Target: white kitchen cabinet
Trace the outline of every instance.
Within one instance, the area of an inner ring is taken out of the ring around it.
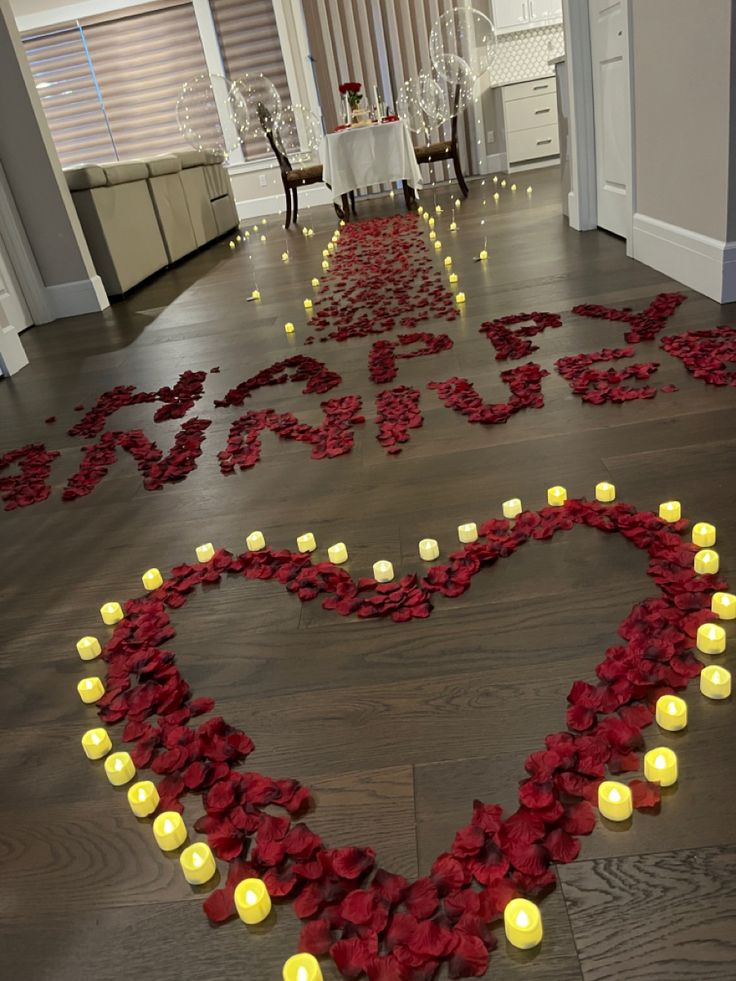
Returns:
[[[497,34],[504,34],[562,22],[562,0],[492,0],[493,23]]]
[[[492,5],[493,22],[497,33],[505,33],[520,30],[528,26],[529,16],[529,0],[493,0]]]
[[[502,87],[502,97],[508,168],[512,169],[521,165],[557,157],[559,153],[559,137],[556,92],[556,80],[553,76],[509,85]]]

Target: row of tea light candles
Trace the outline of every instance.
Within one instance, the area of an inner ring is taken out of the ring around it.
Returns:
[[[136,776],[135,766],[128,752],[111,752],[112,742],[105,728],[89,729],[81,739],[86,757],[95,760],[105,757],[104,769],[111,784],[119,787],[128,783]],[[543,931],[540,909],[527,899],[513,899],[504,910],[505,933],[510,943],[524,950],[536,946],[542,941]],[[259,923],[270,914],[271,900],[264,882],[247,878],[234,891],[237,913],[245,923]],[[633,801],[628,785],[615,781],[604,781],[598,789],[598,803],[601,814],[609,820],[620,822],[632,817]],[[195,886],[208,882],[216,872],[214,857],[207,843],[199,842],[187,846],[179,857],[185,880]],[[669,747],[656,747],[645,754],[644,769],[646,779],[666,787],[678,781],[678,756]],[[173,851],[187,840],[187,828],[178,812],[163,812],[153,822],[154,837],[162,851]],[[679,731],[687,726],[687,704],[676,695],[662,695],[656,703],[656,722],[664,731]],[[700,692],[710,699],[721,700],[731,695],[731,674],[726,669],[713,665],[704,667],[700,676]],[[139,781],[128,790],[128,801],[135,816],[145,817],[153,813],[159,804],[159,794],[152,781]],[[309,954],[298,954],[286,961],[283,977],[288,981],[321,981],[322,975],[317,961]],[[725,630],[716,623],[700,624],[696,638],[697,649],[706,654],[720,654],[726,650]],[[724,620],[736,619],[736,595],[717,591],[712,597],[711,610]],[[77,685],[82,702],[95,703],[106,691],[100,678],[85,678]],[[716,528],[702,521],[692,528],[693,543],[709,547],[716,542]],[[101,646],[96,637],[83,637],[76,646],[82,660],[92,660],[101,654]],[[694,562],[697,573],[718,571],[718,554],[706,549],[708,560],[698,551]],[[119,603],[105,603],[100,610],[104,624],[113,625],[125,616]],[[669,522],[679,521],[681,514],[680,502],[668,501],[659,506],[659,518]],[[374,564],[374,576],[379,583],[393,580],[393,564],[383,560]],[[420,557],[431,561],[440,555],[437,541],[425,538],[419,544]],[[159,569],[150,569],[141,577],[146,590],[158,589],[164,582]],[[595,487],[596,500],[606,503],[615,500],[615,486],[603,481]],[[568,498],[564,486],[549,487],[547,495],[549,506],[562,506]],[[349,558],[344,542],[328,548],[329,560],[339,565]],[[473,542],[479,537],[474,522],[458,526],[460,542]],[[309,532],[298,537],[297,546],[302,554],[316,550],[315,536]],[[505,518],[514,518],[523,511],[520,499],[512,499],[501,505]],[[259,530],[247,536],[248,549],[255,551],[265,547],[265,538]],[[212,543],[197,546],[196,553],[199,562],[209,562],[215,553]]]
[[[437,237],[435,230],[436,219],[420,205],[417,212],[427,224],[429,228],[429,238],[434,244],[435,250],[439,252],[442,248],[442,243]],[[458,274],[452,270],[453,260],[449,255],[444,258],[444,265],[449,273],[449,282],[453,285],[458,283]],[[459,305],[465,304],[466,298],[464,291],[458,291],[455,295],[455,302]],[[455,220],[453,207],[453,216],[448,228],[452,232],[456,232],[458,227]],[[485,247],[481,252],[479,258],[484,259],[489,258]],[[440,216],[443,210],[441,205],[435,205],[435,213]],[[454,206],[459,209],[462,203],[458,197],[454,202]]]

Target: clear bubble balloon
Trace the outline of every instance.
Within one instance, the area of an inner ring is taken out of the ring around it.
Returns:
[[[240,145],[241,134],[248,128],[248,110],[245,102],[228,79],[221,76],[209,74],[198,74],[183,83],[176,104],[176,114],[179,130],[190,145],[197,149],[222,152],[228,155]]]
[[[469,5],[462,4],[442,14],[435,23],[430,34],[429,48],[432,62],[438,74],[452,83],[457,83],[468,70],[474,81],[490,68],[496,56],[496,38],[492,23],[485,14]]]
[[[246,74],[237,79],[234,84],[235,89],[243,100],[247,108],[247,135],[254,136],[262,136],[263,132],[276,128],[282,109],[281,98],[273,82],[260,72],[256,74]]]
[[[308,108],[298,104],[293,104],[282,109],[275,132],[280,148],[292,163],[310,158],[319,147],[322,135],[322,128],[320,118]]]
[[[396,101],[396,110],[399,117],[408,127],[413,132],[419,134],[425,134],[429,133],[430,125],[421,102],[421,83],[419,78],[406,80],[400,88]]]
[[[437,80],[427,73],[422,73],[418,76],[417,92],[419,104],[425,115],[427,126],[432,127],[438,127],[448,120],[451,114],[451,105],[446,85],[441,85]]]

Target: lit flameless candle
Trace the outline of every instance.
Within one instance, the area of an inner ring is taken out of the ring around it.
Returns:
[[[323,248],[322,254],[324,258],[329,258],[329,252],[327,248],[325,248],[324,250]]]
[[[706,548],[715,544],[716,540],[716,527],[706,522],[697,522],[692,529],[692,542],[702,548]]]
[[[449,226],[450,231],[453,232],[457,231],[457,223],[454,221],[452,221]]]
[[[433,539],[422,539],[419,543],[419,553],[422,560],[427,561],[431,561],[439,557],[439,546],[437,541]]]
[[[455,299],[457,304],[461,304],[465,303],[466,298],[465,293],[461,291],[455,295]]]
[[[115,602],[107,602],[100,608],[100,612],[103,622],[107,625],[113,625],[123,619],[124,614],[119,603]]]
[[[103,683],[99,677],[87,677],[79,682],[77,686],[78,693],[82,701],[87,704],[91,704],[99,700],[105,694],[105,688]]]
[[[514,183],[512,183],[510,188],[512,192],[517,190],[517,185]]]
[[[494,175],[493,179],[493,183],[496,184],[497,184],[499,179],[498,176]]]
[[[663,729],[670,731],[678,731],[684,729],[687,725],[687,705],[682,698],[672,695],[663,695],[657,700],[656,707],[656,722]]]
[[[153,833],[158,846],[164,851],[172,851],[178,848],[187,839],[187,831],[184,821],[179,813],[172,811],[167,811],[158,815],[153,823]]]
[[[81,741],[84,752],[87,757],[92,760],[96,760],[101,758],[107,754],[112,748],[112,744],[108,733],[104,728],[95,728],[89,730],[83,734]]]
[[[312,309],[313,305],[313,301],[309,298],[305,298],[303,302],[304,308],[308,310]]]
[[[522,512],[522,504],[520,499],[510,499],[502,503],[503,516],[508,519],[512,519]]]
[[[316,549],[316,541],[313,533],[307,532],[297,537],[296,541],[299,553],[310,553]]]
[[[281,256],[282,260],[282,261],[287,262],[289,258],[289,254],[288,251],[284,251]]]
[[[712,623],[704,623],[699,626],[697,632],[696,641],[697,649],[705,654],[711,655],[720,654],[725,651],[726,643],[726,637],[724,629],[719,625]]]
[[[94,659],[100,655],[101,651],[101,646],[97,638],[92,636],[84,636],[76,643],[76,648],[81,659],[86,661]],[[726,595],[724,594],[715,594],[718,595]]]
[[[526,190],[527,194],[531,194],[533,190],[533,187],[530,185],[526,187]]]
[[[443,210],[442,208],[438,203],[435,208],[435,213],[438,215],[442,214]]]
[[[632,795],[629,787],[625,784],[613,781],[605,781],[600,784],[598,792],[598,806],[602,815],[612,821],[625,821],[632,815],[633,809]]]
[[[259,290],[257,289],[253,289],[251,294],[251,298],[256,301],[261,299],[261,295]]]
[[[117,752],[109,755],[105,760],[104,766],[107,777],[110,783],[114,786],[121,786],[129,782],[135,777],[136,773],[135,766],[129,753],[125,752]]]
[[[456,198],[454,202],[455,207],[459,209],[461,206],[461,200],[458,198]]]
[[[417,211],[417,212],[419,215],[423,215],[424,214],[424,210],[423,206],[419,205]]]
[[[426,212],[424,212],[423,216],[422,216],[424,221],[428,221],[429,217],[429,214]]]
[[[265,548],[265,538],[261,531],[256,530],[249,534],[246,539],[246,545],[250,551],[256,551]]]
[[[319,280],[317,277],[313,277],[311,281],[311,285],[315,288],[319,286]]]
[[[476,524],[473,522],[468,522],[458,526],[457,530],[459,542],[468,543],[475,542],[478,538],[478,533]]]
[[[500,199],[500,195],[499,192],[494,192],[493,197],[494,200],[497,201]]]
[[[479,258],[482,260],[487,260],[488,258],[488,253],[486,249],[482,249],[479,253]]]
[[[506,188],[507,183],[506,179],[502,179],[500,183],[502,185],[500,186]]]
[[[675,522],[681,519],[681,505],[679,501],[668,501],[660,504],[659,509],[659,518],[668,522]]]
[[[444,264],[447,268],[448,267],[452,266],[452,261],[453,263],[452,257],[448,255],[444,259]]]
[[[732,684],[730,672],[723,668],[712,665],[702,669],[700,677],[700,689],[702,694],[711,699],[716,700],[726,699],[730,696]]]
[[[330,562],[334,564],[342,564],[348,560],[348,551],[345,544],[340,542],[333,545],[328,548],[328,557]]]
[[[699,574],[714,574],[718,572],[719,568],[719,555],[714,549],[702,549],[695,553],[693,564],[694,570]]]
[[[394,572],[392,563],[386,560],[379,560],[373,564],[373,576],[376,581],[380,583],[383,583],[392,581],[394,577]]]
[[[210,561],[215,554],[215,550],[212,543],[206,543],[196,547],[196,554],[198,561],[204,563]]]
[[[453,272],[449,274],[449,281],[452,285],[453,284],[458,282],[458,277],[457,273]]]
[[[216,871],[215,859],[209,846],[203,842],[197,842],[184,849],[180,856],[180,864],[186,881],[192,885],[201,885],[209,881],[214,875]]]
[[[428,224],[430,228],[434,228],[435,226],[435,221],[434,217],[429,217],[428,222]]]
[[[658,783],[663,787],[673,786],[678,780],[678,762],[676,754],[670,749],[666,747],[659,747],[646,752],[644,759],[644,773],[647,780],[654,783]]]
[[[235,242],[233,241],[228,242],[230,250],[231,249],[235,249],[236,247]]]
[[[541,915],[538,907],[533,902],[521,898],[517,898],[510,901],[504,909],[504,927],[507,940],[514,946],[520,949],[531,949],[539,945],[543,938],[543,929]]]
[[[293,322],[286,322],[284,326],[284,329],[286,333],[294,333],[295,329],[295,326]]]
[[[160,587],[163,583],[163,579],[160,572],[157,568],[152,568],[143,574],[142,581],[145,589],[151,591]]]
[[[720,619],[725,620],[736,619],[736,595],[724,592],[717,592],[713,594],[711,602],[711,611],[719,616]]]
[[[563,506],[567,500],[567,493],[565,488],[559,485],[557,485],[548,489],[547,494],[548,504],[551,506]]]
[[[329,242],[327,248],[329,253],[331,253],[335,251],[335,246],[334,242]]]
[[[282,973],[283,981],[323,981],[323,976],[318,962],[314,956],[308,953],[301,953],[291,957],[285,962]]]
[[[595,499],[600,502],[607,503],[614,501],[616,492],[614,484],[604,481],[595,485]]]
[[[243,922],[250,925],[262,922],[270,913],[272,906],[271,899],[265,884],[261,879],[250,878],[241,881],[235,888],[234,901],[238,915]]]
[[[155,811],[160,801],[160,798],[156,787],[152,781],[141,781],[134,784],[129,788],[127,796],[129,805],[135,816],[140,818],[147,817]]]
[[[429,237],[430,241],[435,241],[436,239],[436,232],[432,231],[429,233]]]
[[[265,234],[262,234],[260,237],[261,242],[265,243],[267,239]]]
[[[330,265],[328,260],[323,260],[321,264],[322,269],[326,271],[330,269]]]
[[[442,246],[442,244],[440,240],[436,240],[434,243],[434,247],[437,251],[441,250]]]

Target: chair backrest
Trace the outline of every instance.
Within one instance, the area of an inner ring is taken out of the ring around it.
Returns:
[[[293,168],[281,144],[277,131],[270,128],[265,130],[266,137],[278,161],[282,176],[285,176],[293,170]]]
[[[459,107],[461,92],[461,88],[460,84],[457,84],[454,92],[451,119],[451,141],[454,147],[457,146],[457,139],[458,121]]]

